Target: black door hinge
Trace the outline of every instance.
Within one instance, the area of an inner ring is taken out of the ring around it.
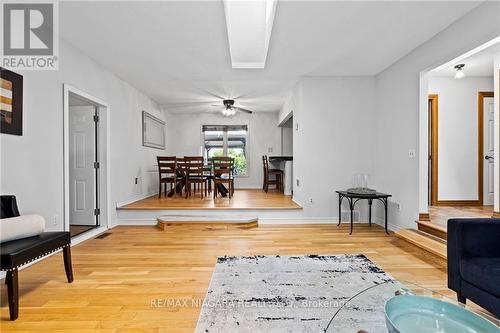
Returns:
[[[94,209],[94,215],[98,216],[99,214],[100,216],[100,209],[98,208],[96,209]]]
[[[93,118],[94,122],[98,122],[99,120],[99,116],[98,115],[94,115]]]
[[[100,168],[100,163],[98,162],[94,162],[94,169],[96,169]]]

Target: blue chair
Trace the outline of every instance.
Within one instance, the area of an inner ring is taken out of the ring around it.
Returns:
[[[447,249],[448,271],[448,287],[456,292],[458,301],[464,303],[469,299],[500,318],[500,219],[467,219],[448,219],[447,230],[448,234]]]

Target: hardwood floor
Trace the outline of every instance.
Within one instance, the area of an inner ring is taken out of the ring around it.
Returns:
[[[221,209],[225,210],[230,209],[238,210],[245,209],[302,209],[299,205],[294,202],[291,197],[278,192],[270,191],[267,193],[260,189],[240,189],[235,191],[234,195],[232,199],[220,197],[214,200],[212,196],[208,196],[202,199],[199,194],[186,198],[183,196],[176,196],[169,198],[162,197],[160,200],[157,195],[149,197],[121,207],[118,209],[137,210],[180,210],[189,209],[187,210]]]
[[[448,219],[453,218],[471,217],[474,218],[491,218],[493,214],[493,206],[429,206],[430,223],[437,225],[441,227],[446,228]]]
[[[6,306],[6,287],[2,284],[1,332],[192,332],[195,328],[200,309],[180,304],[172,307],[153,308],[150,303],[157,299],[204,299],[217,257],[225,255],[270,255],[275,254],[290,255],[362,253],[398,280],[414,282],[438,291],[450,292],[446,287],[446,265],[443,260],[391,235],[387,236],[380,226],[357,225],[352,236],[348,235],[348,224],[339,227],[330,225],[263,226],[248,229],[224,226],[182,225],[169,227],[165,232],[151,226],[133,227],[120,226],[110,230],[111,235],[102,239],[91,239],[72,248],[75,281],[68,285],[64,272],[62,254],[57,254],[21,271],[20,276],[20,316],[16,322],[8,322],[8,310]]]

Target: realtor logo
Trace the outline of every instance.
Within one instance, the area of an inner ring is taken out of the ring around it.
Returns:
[[[44,70],[57,69],[58,34],[57,9],[57,2],[27,2],[3,3],[1,16],[3,20],[2,47],[2,52],[1,67],[12,69],[33,70]]]

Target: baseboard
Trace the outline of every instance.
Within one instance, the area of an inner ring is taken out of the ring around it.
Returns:
[[[407,227],[392,223],[391,222],[389,218],[388,225],[388,230],[391,231],[395,232],[402,229],[407,228]],[[383,228],[385,228],[385,220],[384,218],[380,218],[374,217],[372,221],[373,221],[372,223],[376,224],[382,227]]]
[[[71,241],[71,245],[73,246],[95,237],[100,234],[105,232],[115,227],[115,226],[108,227],[102,226],[99,227],[91,230],[90,230],[72,238]]]
[[[337,224],[339,219],[335,217],[317,218],[306,218],[308,217],[292,218],[281,217],[277,218],[259,218],[258,225],[287,225],[310,224]],[[354,223],[359,223],[358,221]]]
[[[150,192],[142,194],[136,196],[132,198],[121,202],[117,202],[116,204],[116,208],[120,208],[121,207],[132,203],[149,197],[158,194],[158,192]]]
[[[494,211],[492,217],[493,218],[500,218],[500,212],[498,212]]]
[[[480,206],[483,204],[478,200],[439,200],[433,205],[438,206]]]
[[[118,225],[121,226],[146,226],[157,225],[157,218],[132,218],[128,219],[119,219],[118,221]]]

